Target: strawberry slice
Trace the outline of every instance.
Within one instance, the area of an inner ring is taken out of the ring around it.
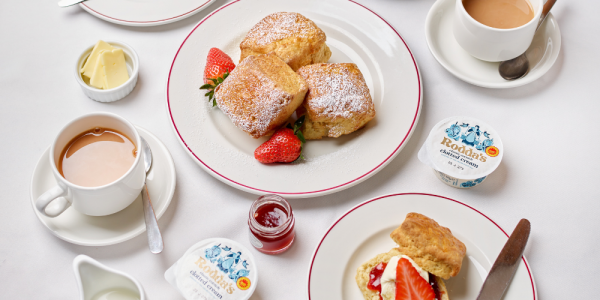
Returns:
[[[214,98],[214,92],[217,86],[223,82],[224,80],[235,67],[235,65],[231,58],[225,53],[219,49],[212,47],[209,51],[204,72],[204,85],[199,89],[205,89],[209,91],[204,95],[209,97],[209,101],[213,100],[213,106],[216,106],[216,102]]]
[[[254,155],[259,162],[267,164],[271,163],[280,162],[289,163],[301,158],[302,147],[305,140],[300,129],[304,121],[305,116],[301,116],[295,123],[293,129],[288,123],[288,127],[278,129],[267,141],[262,144],[255,150]]]
[[[396,270],[396,293],[395,300],[435,300],[435,294],[432,288],[427,281],[420,276],[418,272],[406,258],[401,258],[398,262]]]

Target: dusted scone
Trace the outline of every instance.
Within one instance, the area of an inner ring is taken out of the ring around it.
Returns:
[[[235,125],[255,138],[261,137],[270,133],[285,122],[301,104],[307,91],[307,83],[298,75],[282,60],[273,53],[264,55],[250,56],[239,64],[216,90],[215,95],[218,106],[231,120]]]
[[[301,108],[297,111],[297,115],[307,114],[302,132],[306,139],[320,139],[324,137],[336,137],[356,131],[375,117],[375,108],[367,85],[362,74],[356,65],[352,63],[338,63],[336,64],[315,64],[303,67],[298,70],[298,74],[304,78],[308,84],[309,89]]]
[[[295,71],[301,67],[310,64],[327,62],[332,53],[325,43],[326,39],[325,33],[312,21],[300,14],[291,12],[280,12],[271,14],[264,18],[249,31],[240,45],[241,52],[240,63],[247,57],[253,55],[265,54],[273,52],[282,59]]]
[[[421,267],[436,276],[446,279],[457,275],[461,268],[462,260],[466,253],[466,247],[461,241],[454,237],[448,228],[440,226],[436,221],[418,213],[409,213],[402,224],[389,235],[398,245],[399,251],[413,259]]]
[[[357,269],[356,280],[358,286],[366,300],[396,299],[397,274],[403,274],[407,263],[410,269],[414,268],[416,277],[422,277],[431,284],[432,291],[439,300],[449,300],[449,295],[443,279],[447,279],[451,276],[455,276],[460,270],[462,260],[466,253],[466,248],[463,243],[454,237],[449,229],[441,226],[432,219],[417,213],[409,213],[403,223],[389,235],[399,246],[386,253],[382,253],[364,263]],[[373,275],[375,279],[379,277],[381,296],[378,290],[369,289],[369,283],[372,272],[380,263],[386,263],[383,275]],[[408,289],[417,289],[414,284],[410,288],[399,291],[400,295],[406,294]],[[402,278],[400,286],[407,283],[406,276]],[[403,270],[400,265],[401,260],[404,264]],[[390,277],[388,271],[392,273],[394,277]]]

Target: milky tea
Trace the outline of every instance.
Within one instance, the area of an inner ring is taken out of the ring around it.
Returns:
[[[118,131],[113,129],[97,127],[93,129],[86,131],[73,138],[62,151],[59,159],[58,170],[65,179],[74,184],[85,187],[96,187],[105,185],[114,182],[125,174],[132,166],[136,158],[137,152],[137,148],[130,138]]]
[[[488,26],[500,29],[507,29],[519,27],[526,24],[533,19],[535,14],[531,3],[527,0],[463,0],[463,6],[469,15],[478,22]]]

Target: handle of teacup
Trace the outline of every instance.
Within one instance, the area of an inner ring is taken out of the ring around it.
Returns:
[[[36,208],[39,212],[48,217],[53,218],[63,213],[66,209],[70,207],[71,203],[64,199],[56,199],[66,195],[65,191],[59,186],[56,186],[39,196],[35,203]],[[50,213],[46,213],[46,209],[49,204],[55,200],[58,200],[59,205],[57,209]]]

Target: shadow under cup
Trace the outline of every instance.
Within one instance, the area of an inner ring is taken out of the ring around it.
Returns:
[[[109,215],[118,212],[130,205],[139,195],[143,186],[145,178],[145,168],[141,156],[140,146],[141,142],[140,136],[131,123],[121,117],[110,113],[101,112],[85,115],[74,120],[64,127],[55,140],[51,148],[50,157],[53,174],[57,181],[58,185],[64,192],[62,196],[78,211],[86,215],[97,216]],[[65,179],[60,173],[57,168],[63,149],[71,142],[73,138],[84,132],[97,127],[113,129],[129,137],[138,150],[135,160],[127,172],[118,179],[106,185],[95,187],[85,187],[74,184]]]
[[[543,8],[544,0],[528,0],[532,6],[534,13],[532,20],[522,26],[506,29],[495,28],[482,24],[471,17],[464,7],[462,0],[456,0],[453,28],[454,37],[459,45],[467,52],[474,57],[484,61],[496,62],[508,60],[512,59],[524,53],[529,47],[534,37]]]

